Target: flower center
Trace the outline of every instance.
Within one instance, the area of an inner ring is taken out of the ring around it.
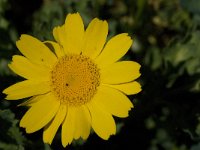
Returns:
[[[51,81],[52,91],[56,97],[60,100],[61,103],[66,104],[72,106],[79,106],[85,104],[90,101],[96,92],[98,87],[100,83],[99,81],[100,79],[100,74],[96,64],[88,57],[81,55],[69,55],[61,58],[59,60],[55,66],[54,66],[52,71],[51,74]]]

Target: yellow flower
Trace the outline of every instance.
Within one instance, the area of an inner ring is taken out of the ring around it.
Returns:
[[[44,128],[43,137],[44,142],[51,144],[54,137],[59,127],[62,126],[61,134],[62,144],[64,147],[72,142],[72,140],[80,138],[87,139],[92,128],[99,137],[106,140],[112,135],[116,133],[116,125],[112,115],[123,118],[128,116],[128,112],[133,106],[126,95],[136,94],[141,91],[141,87],[139,83],[135,81],[140,75],[139,71],[140,67],[138,63],[131,61],[119,61],[120,58],[125,55],[132,44],[131,38],[125,33],[120,34],[113,37],[106,43],[108,31],[108,26],[107,22],[94,18],[85,31],[81,16],[77,13],[67,15],[65,24],[54,28],[53,33],[56,42],[50,41],[41,42],[37,39],[28,35],[22,35],[19,41],[16,42],[17,47],[24,56],[17,55],[13,56],[12,62],[8,66],[16,73],[27,80],[15,84],[4,90],[3,93],[7,94],[6,100],[16,100],[31,97],[29,100],[21,104],[30,107],[20,122],[20,126],[25,128],[27,133],[32,133]]]

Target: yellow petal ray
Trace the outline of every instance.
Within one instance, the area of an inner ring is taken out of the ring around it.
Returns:
[[[41,99],[33,105],[26,113],[23,117],[20,122],[20,126],[26,128],[26,132],[28,133],[32,133],[38,130],[39,130],[48,124],[56,114],[59,108],[60,104],[60,102],[54,98],[54,96],[50,93],[40,96]]]
[[[32,62],[37,64],[41,64],[46,66],[51,67],[57,60],[56,56],[49,50],[47,46],[43,43],[37,39],[29,35],[27,35],[23,34],[22,36],[21,34],[20,40],[17,41],[16,44],[21,53],[26,57]]]
[[[97,135],[103,139],[106,140],[110,137],[110,135],[116,134],[116,125],[114,120],[112,116],[109,112],[107,112],[98,105],[99,104],[95,102],[97,101],[92,101],[86,105],[88,106],[88,107],[90,111],[92,120],[91,119],[91,123],[92,127]]]
[[[19,106],[31,106],[35,104],[33,103],[39,102],[37,101],[41,99],[40,96],[34,96],[29,99],[18,105]]]
[[[73,14],[68,14],[65,21],[65,38],[67,38],[63,41],[67,44],[62,46],[64,46],[64,50],[67,55],[67,53],[80,54],[83,43],[84,29],[84,25],[81,17],[78,12]]]
[[[7,95],[6,99],[9,100],[16,100],[29,97],[36,95],[42,94],[46,93],[50,91],[50,83],[46,81],[42,82],[40,82],[33,80],[26,80],[21,82],[20,82],[13,85],[7,88],[3,91],[4,94],[8,94]]]
[[[107,84],[105,85],[116,89],[117,89],[121,91],[127,95],[131,95],[139,93],[141,90],[141,86],[138,82],[134,81],[132,82],[131,82],[123,84],[119,84],[115,85]]]
[[[101,54],[97,57],[96,61],[99,66],[105,66],[109,64],[111,64],[115,62],[125,55],[132,44],[132,40],[131,39],[126,32],[121,34],[117,35],[110,39],[103,50]]]
[[[26,58],[22,56],[16,55],[14,55],[12,59],[13,60],[10,65],[9,63],[9,68],[17,74],[27,79],[34,79],[40,81],[48,81],[49,79],[50,73],[50,69],[46,67],[39,65],[34,64],[31,62]]]
[[[53,36],[56,42],[60,43],[59,40],[59,30],[60,26],[57,26],[53,28]]]
[[[64,47],[61,47],[58,43],[51,41],[46,41],[44,42],[46,46],[47,45],[49,49],[50,49],[55,52],[56,56],[59,58],[63,57],[65,54],[63,48]]]
[[[98,89],[98,91],[96,95],[94,96],[93,101],[95,101],[99,107],[100,107],[113,115],[117,116],[118,117],[125,118],[123,117],[128,117],[128,113],[131,108],[133,108],[133,105],[127,97],[127,96],[122,93],[119,91],[113,88],[107,86],[101,85]]]
[[[90,133],[91,122],[91,118],[88,108],[83,105],[84,106],[77,107],[76,110],[76,121],[75,126],[76,126],[74,134],[74,138],[77,139],[81,137],[84,139],[87,139]]]
[[[87,28],[84,37],[84,43],[82,51],[83,54],[89,56],[91,58],[96,58],[98,56],[102,49],[106,41],[107,36],[108,32],[108,25],[106,21],[102,21],[96,18],[94,19],[93,19]]]
[[[63,121],[65,117],[67,112],[67,108],[66,105],[61,105],[55,117],[45,128],[43,134],[43,139],[44,143],[46,143],[51,144],[56,133],[59,127]]]
[[[53,33],[54,39],[63,47],[67,47],[65,46],[65,42],[66,36],[65,38],[66,34],[65,31],[65,27],[63,24],[62,26],[58,26],[53,29]]]
[[[140,64],[137,63],[132,61],[120,61],[122,62],[117,62],[108,66],[104,68],[100,68],[101,70],[101,81],[102,83],[111,84],[118,84],[132,81],[138,78],[140,75],[139,68],[140,70]]]
[[[89,137],[91,126],[91,116],[89,111],[87,107],[85,106],[83,106],[82,112],[83,110],[82,115],[81,119],[82,118],[85,118],[81,121],[83,122],[82,125],[82,133],[81,137],[85,140]]]
[[[82,125],[81,127],[82,122],[79,120],[83,118],[79,117],[82,115],[78,113],[82,112],[81,111],[81,109],[80,111],[81,107],[77,107],[79,108],[75,108],[75,126],[74,135],[74,139],[76,139],[76,140],[80,138],[82,133]]]
[[[74,137],[75,127],[75,109],[73,107],[69,107],[68,110],[66,117],[62,125],[61,136],[62,143],[63,147],[66,147],[69,143],[70,145]]]

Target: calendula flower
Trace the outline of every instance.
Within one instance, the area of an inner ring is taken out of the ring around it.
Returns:
[[[12,62],[8,65],[15,73],[26,79],[9,87],[2,92],[7,94],[6,100],[16,100],[31,97],[29,100],[20,105],[30,106],[28,110],[20,121],[20,126],[24,128],[28,134],[44,128],[43,137],[43,142],[51,144],[54,137],[59,127],[61,126],[61,140],[64,147],[71,143],[73,140],[78,138],[87,139],[92,128],[97,135],[103,139],[107,140],[112,135],[116,133],[116,125],[113,116],[124,118],[128,116],[129,110],[134,106],[126,95],[136,94],[141,91],[141,87],[139,83],[135,81],[140,75],[139,71],[140,67],[138,63],[131,61],[119,61],[120,58],[125,55],[132,44],[131,38],[125,33],[120,34],[113,37],[106,43],[108,31],[108,26],[107,22],[94,18],[85,31],[84,26],[81,16],[77,13],[67,15],[64,25],[60,26],[54,28],[53,33],[56,42],[50,41],[42,42],[32,36],[26,35],[22,35],[16,44],[23,56],[17,55],[13,56]]]

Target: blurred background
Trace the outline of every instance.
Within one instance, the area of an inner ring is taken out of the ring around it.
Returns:
[[[130,111],[130,116],[125,119],[115,118],[117,125],[117,135],[113,136],[107,141],[100,139],[95,133],[90,135],[87,141],[78,140],[66,148],[69,150],[86,150],[90,149],[119,150],[123,149],[144,150],[200,150],[200,0],[0,0],[0,91],[1,91],[10,85],[23,79],[11,72],[7,66],[13,55],[20,54],[15,45],[16,40],[24,33],[29,34],[43,40],[53,40],[52,31],[53,27],[63,24],[67,13],[74,12],[79,12],[83,18],[86,26],[95,17],[102,19],[107,20],[109,24],[109,38],[119,33],[126,32],[134,39],[134,43],[124,59],[138,61],[142,66],[141,71],[142,75],[138,80],[142,85],[142,92],[136,95],[129,97],[136,107]],[[19,121],[27,109],[23,107],[17,107],[19,101],[12,102],[3,100],[6,96],[0,93],[0,150],[64,150],[61,144],[60,131],[57,133],[51,146],[47,145],[42,142],[42,130],[31,134],[26,134],[23,128],[19,128]]]

